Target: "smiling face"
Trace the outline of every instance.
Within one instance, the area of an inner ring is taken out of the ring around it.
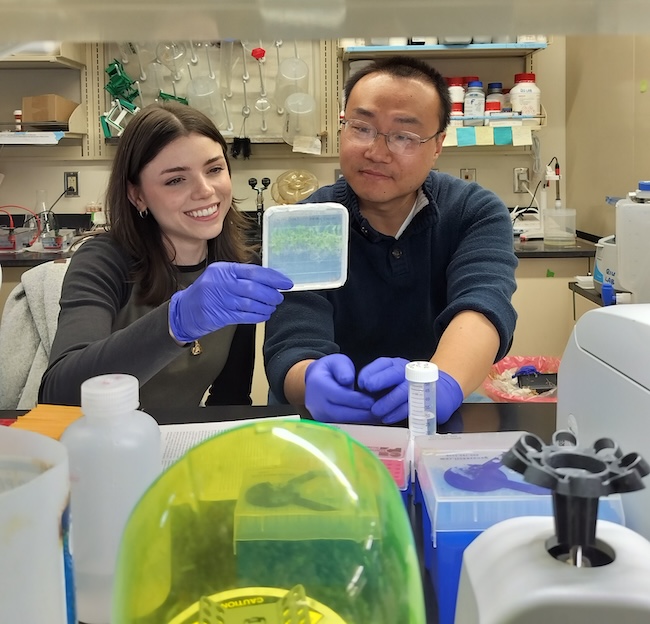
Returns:
[[[139,185],[129,184],[128,194],[131,202],[140,212],[147,208],[174,247],[169,256],[177,265],[190,265],[199,263],[205,258],[207,241],[220,235],[224,220],[232,204],[232,186],[222,146],[211,138],[194,132],[169,143],[141,170]]]
[[[340,164],[342,173],[359,198],[361,211],[369,218],[374,214],[384,218],[390,215],[401,218],[408,216],[416,197],[417,191],[434,165],[441,151],[444,133],[420,145],[413,154],[395,154],[389,150],[384,136],[378,135],[370,145],[361,145],[348,141],[343,131],[340,148]],[[395,77],[385,73],[372,73],[360,79],[351,92],[345,108],[345,119],[350,120],[360,120],[373,125],[381,134],[396,131],[406,131],[417,134],[424,139],[440,131],[440,99],[436,88],[431,84],[412,78]]]

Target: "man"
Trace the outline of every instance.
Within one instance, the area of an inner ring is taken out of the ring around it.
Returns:
[[[336,201],[346,206],[350,214],[349,280],[339,290],[289,293],[266,325],[265,362],[272,395],[295,405],[305,404],[316,421],[390,424],[404,420],[408,413],[405,365],[412,360],[429,360],[438,365],[441,374],[437,386],[437,422],[445,422],[468,395],[480,385],[494,362],[507,355],[517,319],[510,299],[516,287],[512,227],[507,208],[496,195],[474,183],[431,171],[440,155],[452,107],[444,77],[425,63],[406,56],[376,61],[352,76],[345,86],[345,116],[342,122],[340,153],[341,180],[312,194],[308,202]]]

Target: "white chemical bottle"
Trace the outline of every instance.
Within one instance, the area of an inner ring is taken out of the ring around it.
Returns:
[[[535,73],[519,73],[514,76],[515,84],[509,93],[511,106],[513,112],[528,117],[535,116],[539,116],[541,112],[541,92],[535,83]],[[539,118],[529,118],[522,121],[522,125],[540,125],[541,122]]]
[[[87,624],[110,624],[113,577],[118,549],[124,527],[131,512],[141,496],[161,471],[161,455],[160,432],[157,422],[149,415],[137,409],[139,405],[139,387],[137,378],[129,375],[113,374],[99,376],[85,381],[81,386],[81,404],[83,417],[71,424],[63,433],[60,441],[68,448],[71,483],[71,537],[76,589],[78,620]]]
[[[427,361],[414,361],[406,365],[405,372],[406,379],[409,383],[408,410],[408,425],[412,436],[423,435],[435,435],[437,430],[436,421],[436,384],[439,374],[437,365]]]
[[[632,303],[650,303],[650,271],[648,271],[647,256],[648,241],[650,237],[650,181],[640,181],[636,191],[629,193],[627,197],[618,201],[616,205],[616,250],[617,258],[616,289],[632,292]]]
[[[483,85],[481,81],[469,81],[464,102],[464,114],[465,118],[464,123],[465,126],[484,126],[485,96],[483,89]]]

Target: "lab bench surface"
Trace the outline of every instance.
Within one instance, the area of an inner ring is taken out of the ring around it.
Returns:
[[[43,263],[54,260],[70,257],[73,252],[33,252],[29,251],[15,252],[3,252],[0,252],[0,266],[5,267],[32,268]]]
[[[593,243],[584,240],[578,239],[574,245],[553,245],[545,244],[543,240],[535,240],[522,242],[517,240],[514,243],[515,255],[519,258],[591,258],[595,257],[596,247]]]
[[[438,428],[441,433],[477,432],[498,431],[528,431],[541,437],[546,443],[550,443],[556,421],[556,403],[464,403],[454,414],[450,420]],[[185,409],[181,411],[161,408],[147,411],[161,424],[167,424],[213,422],[298,414],[303,418],[310,419],[309,414],[305,408],[295,408],[285,405],[270,406],[226,406]],[[421,506],[410,504],[409,515],[420,562],[426,610],[426,624],[438,624],[437,605],[431,582],[424,567],[424,556]],[[11,419],[25,413],[24,411],[0,411],[0,419]]]
[[[514,245],[515,255],[519,258],[594,258],[596,248],[594,244],[587,241],[578,240],[575,245],[549,245],[540,240],[522,242],[515,240]],[[43,253],[24,251],[22,252],[0,252],[0,264],[4,267],[21,267],[30,268],[47,261],[71,256],[71,252],[53,252]],[[249,232],[249,243],[260,243],[260,234],[255,228],[254,217],[247,214],[251,224]]]

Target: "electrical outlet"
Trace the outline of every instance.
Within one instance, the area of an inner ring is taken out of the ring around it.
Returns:
[[[466,181],[471,182],[476,182],[476,169],[472,168],[464,168],[460,170],[460,178]]]
[[[514,193],[526,193],[530,185],[529,168],[525,167],[517,167],[513,169],[513,189]]]
[[[79,172],[64,172],[64,189],[66,197],[79,197]]]

